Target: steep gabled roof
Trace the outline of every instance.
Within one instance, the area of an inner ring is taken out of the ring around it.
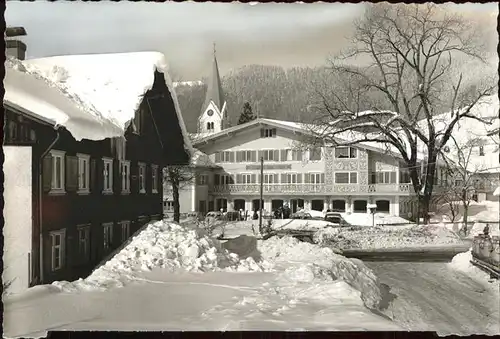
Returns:
[[[86,139],[95,140],[122,136],[143,100],[143,95],[152,88],[155,80],[155,71],[161,73],[174,105],[178,123],[182,133],[186,150],[192,153],[191,142],[185,127],[175,92],[168,71],[168,67],[164,54],[157,52],[135,52],[131,53],[118,53],[75,55],[67,55],[12,62],[18,65],[7,68],[12,77],[7,76],[5,81],[6,91],[5,99],[20,107],[29,106],[25,108],[38,114],[46,114],[55,124],[65,126],[76,140]],[[43,90],[34,88],[28,91],[28,97],[18,94],[27,92],[25,85],[15,80],[19,78],[30,83],[38,82]],[[74,107],[70,109],[60,103],[63,99],[58,97],[64,97],[65,101],[72,103]],[[44,108],[48,103],[52,104],[50,109]],[[36,96],[37,100],[26,100]],[[51,92],[58,91],[57,97]]]

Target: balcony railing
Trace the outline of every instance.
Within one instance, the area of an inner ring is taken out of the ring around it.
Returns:
[[[411,193],[411,184],[396,184],[382,185],[384,184],[370,185],[344,184],[333,184],[332,189],[326,190],[327,186],[324,184],[263,184],[263,193],[286,193],[290,194],[309,193],[322,193],[326,194],[333,193],[405,193]],[[230,184],[226,185],[214,185],[211,191],[214,193],[250,193],[258,194],[260,191],[260,184]]]

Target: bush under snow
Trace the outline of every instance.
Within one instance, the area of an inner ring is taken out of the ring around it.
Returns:
[[[457,244],[461,242],[457,235],[442,225],[421,225],[410,227],[393,227],[389,226],[375,227],[356,227],[328,228],[322,229],[315,233],[314,238],[315,242],[321,245],[332,246],[341,249],[366,249],[389,248],[399,248],[418,247],[432,245],[436,245]]]

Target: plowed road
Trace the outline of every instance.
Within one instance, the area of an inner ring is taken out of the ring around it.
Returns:
[[[435,331],[442,335],[457,334],[461,335],[482,334],[500,334],[500,309],[499,291],[493,285],[474,280],[462,273],[453,270],[445,263],[413,262],[365,262],[377,275],[385,290],[383,312],[401,326],[414,331]]]

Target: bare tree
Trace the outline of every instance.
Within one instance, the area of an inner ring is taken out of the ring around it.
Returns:
[[[458,15],[444,13],[434,4],[382,4],[370,5],[363,18],[355,23],[352,47],[331,60],[332,76],[338,79],[336,88],[317,88],[316,94],[318,100],[315,104],[317,118],[312,140],[306,143],[320,142],[335,146],[347,146],[365,143],[374,143],[387,148],[387,152],[400,157],[408,170],[424,219],[427,223],[437,163],[458,122],[464,119],[483,120],[471,113],[472,108],[485,96],[493,94],[496,90],[494,81],[465,81],[466,75],[459,70],[464,58],[483,61],[478,35],[472,26]],[[443,112],[450,112],[448,121],[444,125],[435,121],[434,116]],[[419,152],[426,159],[420,171]],[[355,61],[359,66],[351,66]]]
[[[186,187],[192,184],[196,177],[196,173],[195,169],[191,166],[169,166],[165,168],[164,177],[164,182],[168,184],[171,190],[167,190],[167,194],[171,192],[173,201],[174,213],[174,221],[179,223],[180,219],[180,191]]]

